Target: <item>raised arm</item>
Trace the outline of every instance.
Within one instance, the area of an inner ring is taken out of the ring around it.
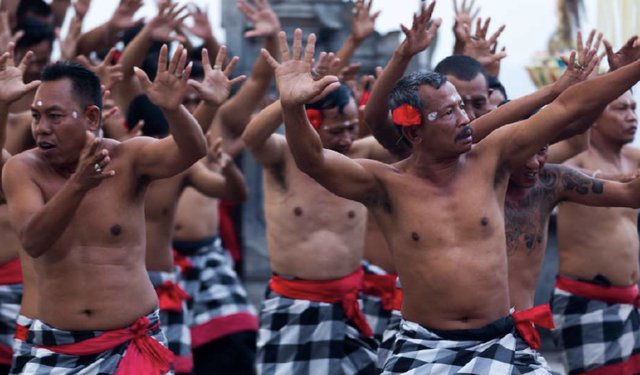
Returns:
[[[243,201],[247,199],[247,187],[243,176],[239,169],[235,166],[231,157],[222,150],[222,138],[209,143],[206,166],[202,163],[197,163],[192,166],[187,177],[188,183],[201,193],[210,197],[233,201]],[[208,140],[212,139],[208,134]]]
[[[256,116],[251,121],[246,128],[241,137],[242,140],[257,162],[263,166],[267,166],[281,162],[283,160],[286,143],[283,137],[274,134],[283,121],[282,108],[279,99],[264,109]]]
[[[150,101],[161,109],[164,116],[169,124],[170,136],[158,141],[152,142],[147,141],[138,151],[134,162],[137,174],[152,179],[165,178],[170,177],[185,170],[206,155],[206,141],[199,125],[195,119],[182,104],[183,99],[188,87],[187,81],[191,72],[191,64],[184,68],[187,58],[186,50],[180,45],[172,57],[167,69],[168,46],[163,45],[161,49],[158,64],[158,69],[153,84],[141,69],[136,68],[135,72],[142,85],[144,91]],[[138,143],[141,138],[135,138],[127,142]]]
[[[304,106],[316,97],[339,87],[338,77],[328,76],[316,81],[312,78],[311,65],[315,48],[315,35],[311,34],[308,39],[304,56],[301,60],[302,46],[302,32],[299,28],[294,32],[293,53],[290,57],[285,33],[281,32],[279,36],[280,48],[283,61],[282,66],[263,49],[262,53],[268,58],[269,63],[274,69],[282,106],[288,144],[298,168],[335,194],[345,198],[365,203],[371,192],[381,189],[374,174],[366,167],[381,163],[368,160],[353,160],[339,153],[324,149],[318,134],[309,123]]]
[[[561,77],[552,85],[548,86],[501,106],[495,110],[478,118],[471,123],[473,131],[473,142],[478,143],[495,130],[503,126],[517,122],[556,99],[560,94],[570,87],[589,78],[590,74],[599,63],[599,59],[596,55],[601,34],[592,49],[592,45],[595,33],[593,29],[584,47],[581,42],[582,38],[578,31],[578,47],[579,51],[576,62],[565,61],[567,68]],[[559,134],[555,141],[559,141],[584,132],[593,122],[594,111],[590,111],[567,127]],[[579,69],[575,67],[583,67],[586,69]]]
[[[240,136],[269,89],[274,73],[262,55],[259,55],[253,67],[251,74],[236,94],[219,109],[218,117],[225,130],[229,132],[233,139]],[[244,0],[238,0],[238,7],[248,20],[253,23],[254,29],[245,33],[246,38],[265,37],[263,47],[275,56],[278,50],[277,35],[280,29],[280,21],[267,0],[255,0],[255,8]]]
[[[404,74],[413,56],[425,50],[432,42],[441,23],[441,19],[436,19],[427,31],[427,25],[431,18],[436,2],[432,2],[427,9],[422,2],[420,14],[414,15],[414,20],[411,29],[407,29],[403,24],[401,28],[405,34],[406,38],[395,51],[391,59],[376,82],[364,111],[364,121],[378,142],[395,155],[405,157],[411,152],[402,142],[398,142],[400,135],[396,130],[393,124],[389,119],[389,96],[395,84]]]
[[[348,66],[357,48],[370,36],[375,32],[375,21],[382,11],[378,11],[372,14],[371,11],[373,0],[366,1],[364,0],[357,0],[355,4],[355,11],[352,20],[351,32],[340,49],[338,51],[336,55],[340,60],[340,62],[332,72],[334,75],[339,73],[344,68]]]
[[[464,31],[465,43],[463,54],[472,57],[482,64],[488,74],[495,77],[499,76],[501,60],[506,57],[505,47],[499,53],[497,50],[497,42],[500,35],[507,25],[503,24],[487,41],[488,30],[491,18],[486,19],[484,26],[482,26],[482,19],[478,18],[476,24],[475,36],[471,36],[470,25],[463,26]]]
[[[458,5],[458,0],[453,0],[454,4],[455,21],[453,29],[455,40],[453,54],[463,54],[466,42],[465,25],[470,28],[473,21],[477,16],[480,11],[480,7],[477,7],[474,11],[475,0],[470,0],[469,6],[467,8],[467,0],[463,0],[459,8]]]
[[[226,58],[226,46],[222,46],[219,50],[214,66],[211,66],[207,49],[202,49],[202,64],[205,75],[201,83],[195,80],[189,80],[189,85],[195,89],[202,101],[194,112],[194,116],[202,128],[203,132],[207,132],[219,108],[228,99],[232,85],[240,82],[246,78],[244,75],[235,78],[231,80],[229,79],[239,60],[239,57],[234,57],[223,72],[222,65]]]
[[[550,145],[547,156],[547,163],[556,164],[560,164],[587,150],[589,148],[590,138],[590,131],[587,131],[582,134],[577,135],[570,138]]]
[[[640,78],[640,59],[634,63],[602,76],[575,85],[564,92],[552,103],[527,120],[500,129],[494,133],[499,141],[497,145],[501,155],[500,159],[503,166],[510,170],[518,167],[541,148],[559,135],[564,127],[584,115],[585,109],[602,111],[608,104],[634,85]],[[571,55],[570,68],[579,69],[579,66],[574,67],[575,51]],[[594,66],[590,66],[582,69],[588,70]],[[591,64],[595,65],[595,59]],[[493,134],[486,139],[492,138]]]

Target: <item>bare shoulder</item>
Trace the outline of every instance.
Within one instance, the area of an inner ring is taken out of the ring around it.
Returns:
[[[627,145],[623,147],[622,151],[624,156],[628,158],[632,161],[636,163],[638,168],[640,168],[640,148],[635,147],[630,145]]]

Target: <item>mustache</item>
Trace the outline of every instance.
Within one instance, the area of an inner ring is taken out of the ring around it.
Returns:
[[[464,139],[471,135],[472,133],[472,129],[469,125],[465,125],[461,130],[456,136],[454,140],[454,142],[457,142],[459,140]]]

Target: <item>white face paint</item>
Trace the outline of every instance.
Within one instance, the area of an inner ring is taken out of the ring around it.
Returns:
[[[75,119],[79,118],[78,117],[78,113],[75,111],[72,112],[72,117]]]
[[[42,101],[38,101],[36,104],[36,105],[41,107],[43,105]]]
[[[427,119],[430,121],[434,121],[437,117],[437,112],[432,112],[427,115]]]
[[[466,100],[471,100],[472,99],[471,95],[467,95],[465,96]]]

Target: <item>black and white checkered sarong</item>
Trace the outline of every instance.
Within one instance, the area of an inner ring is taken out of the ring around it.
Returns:
[[[188,302],[189,315],[189,324],[192,335],[192,348],[197,348],[224,336],[245,331],[258,331],[258,321],[255,309],[248,301],[246,292],[238,276],[233,267],[234,263],[228,251],[223,248],[219,237],[213,237],[206,240],[195,242],[174,241],[174,248],[191,262],[192,267],[181,271],[178,276],[179,285],[192,297]]]
[[[364,337],[354,323],[346,317],[341,303],[329,303],[292,299],[281,296],[274,292],[268,286],[260,315],[260,328],[258,338],[257,369],[259,374],[287,375],[292,374],[321,374],[325,375],[360,374],[378,374],[376,367],[376,344],[373,338]]]
[[[27,343],[26,340],[27,333],[33,323],[33,319],[28,318],[20,314],[17,319],[16,326],[23,330],[24,338],[20,333],[16,332],[16,337],[14,337],[12,346],[13,354],[10,374],[18,374],[22,373],[18,369],[23,369],[26,363],[33,359],[34,354],[33,352],[34,348],[33,344]]]
[[[193,360],[191,352],[191,334],[188,325],[188,315],[187,302],[182,300],[182,311],[163,310],[161,307],[159,312],[160,322],[160,326],[168,342],[168,347],[175,355],[174,362],[174,366],[176,373],[190,373],[193,368]],[[166,282],[170,282],[178,285],[177,278],[175,273],[152,271],[148,271],[150,279],[154,288],[159,288]]]
[[[0,353],[6,353],[6,355],[0,355],[0,363],[4,365],[9,365],[11,362],[11,349],[13,344],[13,340],[15,332],[16,321],[19,314],[21,300],[23,292],[23,284],[0,285],[0,347]]]
[[[513,375],[520,374],[543,375],[553,374],[540,354],[528,346],[518,335],[514,327],[512,318],[508,317],[489,325],[503,335],[486,341],[466,340],[462,341],[446,339],[416,323],[402,320],[395,344],[392,356],[385,365],[383,374],[436,374]]]
[[[556,287],[553,293],[551,307],[556,328],[551,331],[555,342],[561,351],[566,371],[570,375],[578,374],[601,368],[610,368],[610,373],[631,374],[640,374],[640,311],[633,304],[611,303],[582,297]]]
[[[104,333],[100,331],[89,331],[75,332],[58,330],[38,320],[33,320],[28,332],[25,344],[31,346],[31,359],[25,363],[19,363],[10,371],[14,374],[29,374],[46,375],[69,374],[96,375],[112,375],[116,373],[121,360],[125,355],[130,342],[126,342],[104,352],[95,355],[77,356],[56,353],[36,346],[55,346],[67,344],[75,344],[98,337]],[[152,338],[167,346],[166,339],[159,327],[148,333]],[[147,315],[150,327],[158,323],[159,317],[157,310]]]

